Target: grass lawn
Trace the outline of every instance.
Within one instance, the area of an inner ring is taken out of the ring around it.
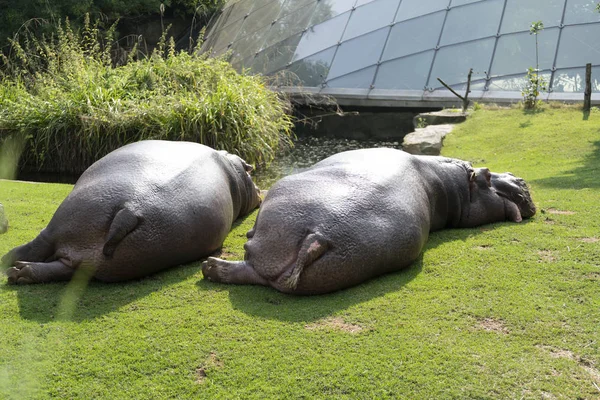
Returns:
[[[526,113],[520,110],[479,110],[447,137],[443,155],[465,159],[496,172],[510,171],[528,181],[539,212],[533,219],[520,224],[502,223],[472,229],[448,230],[432,234],[421,259],[405,271],[378,278],[354,288],[323,296],[294,298],[269,288],[229,286],[204,282],[198,263],[173,269],[142,280],[119,284],[90,283],[88,287],[63,283],[12,287],[0,276],[0,398],[109,398],[113,399],[214,398],[400,398],[415,399],[600,398],[600,113],[592,113],[586,121],[579,110],[546,107],[542,112]],[[4,204],[12,228],[0,238],[0,254],[33,238],[46,224],[72,186],[0,181],[0,203]],[[225,258],[242,258],[245,235],[256,217],[256,212],[237,224],[224,245]]]

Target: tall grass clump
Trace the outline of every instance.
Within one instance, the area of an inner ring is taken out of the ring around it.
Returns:
[[[24,138],[26,144],[20,166],[51,172],[80,173],[98,158],[127,143],[145,139],[183,140],[198,142],[239,155],[254,164],[269,163],[279,149],[289,145],[292,125],[288,102],[266,88],[261,77],[240,75],[223,59],[211,58],[198,52],[199,46],[191,53],[177,52],[172,38],[167,42],[165,33],[151,56],[138,58],[137,48],[130,49],[125,65],[115,65],[113,27],[103,32],[87,18],[80,33],[71,28],[68,20],[58,26],[53,36],[37,38],[30,34],[18,41],[13,41],[10,57],[2,56],[0,74],[0,142],[16,137]]]

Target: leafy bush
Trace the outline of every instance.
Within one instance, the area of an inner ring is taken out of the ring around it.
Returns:
[[[225,60],[206,57],[195,51],[191,54],[175,51],[173,40],[167,45],[164,37],[150,57],[136,60],[136,49],[129,53],[127,64],[117,67],[111,64],[112,28],[101,39],[99,30],[86,19],[84,29],[78,35],[67,22],[58,28],[56,38],[38,39],[30,35],[20,44],[13,41],[14,55],[10,60],[3,56],[4,72],[0,82],[0,140],[15,136],[24,137],[28,143],[20,164],[47,171],[79,173],[97,159],[123,144],[144,139],[189,140],[238,154],[250,162],[260,164],[270,162],[281,147],[289,144],[292,124],[287,102],[265,87],[261,77],[239,75]]]
[[[158,16],[161,12],[161,4],[165,5],[166,14],[190,16],[196,14],[209,15],[215,12],[222,4],[224,0],[102,0],[57,0],[52,2],[35,0],[7,0],[0,8],[0,48],[8,45],[7,39],[12,37],[18,30],[25,26],[29,29],[48,32],[54,26],[43,22],[50,22],[67,17],[82,24],[82,16],[87,13],[111,21],[119,19],[126,19],[137,18],[141,16]]]

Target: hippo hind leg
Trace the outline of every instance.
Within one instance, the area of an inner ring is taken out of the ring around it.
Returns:
[[[30,242],[26,244],[16,247],[3,256],[0,262],[0,266],[9,267],[13,266],[16,262],[26,260],[34,262],[40,262],[45,261],[54,254],[54,246],[50,241],[46,239],[44,231]]]
[[[14,266],[8,269],[6,272],[9,284],[21,284],[42,283],[58,281],[66,281],[71,279],[75,270],[65,264],[60,260],[56,260],[48,263],[42,262],[31,262],[19,261],[15,262]]]
[[[209,257],[202,265],[202,272],[205,278],[209,281],[232,284],[250,284],[267,286],[269,285],[268,281],[261,277],[254,269],[254,268],[245,261],[236,261],[232,262],[213,257]]]

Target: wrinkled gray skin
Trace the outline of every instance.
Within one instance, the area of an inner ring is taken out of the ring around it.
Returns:
[[[269,286],[286,293],[303,294],[321,294],[349,287],[379,275],[402,269],[415,261],[421,252],[430,232],[445,228],[472,227],[492,222],[509,220],[517,222],[534,215],[535,208],[524,181],[509,174],[491,174],[487,168],[473,169],[469,163],[454,159],[430,156],[415,156],[395,149],[365,149],[339,153],[316,164],[310,170],[281,179],[268,193],[262,205],[254,227],[247,235],[245,261],[231,262],[211,257],[203,264],[203,274],[207,280],[236,284],[255,284]]]
[[[159,141],[142,141],[125,146],[109,154],[89,167],[78,180],[73,190],[59,207],[46,228],[31,242],[12,250],[2,258],[2,264],[12,267],[7,270],[9,283],[31,283],[70,280],[77,268],[83,266],[93,271],[93,277],[106,282],[120,281],[142,277],[166,268],[200,259],[220,248],[235,219],[248,213],[260,204],[258,192],[248,173],[252,168],[239,157],[195,143]]]

